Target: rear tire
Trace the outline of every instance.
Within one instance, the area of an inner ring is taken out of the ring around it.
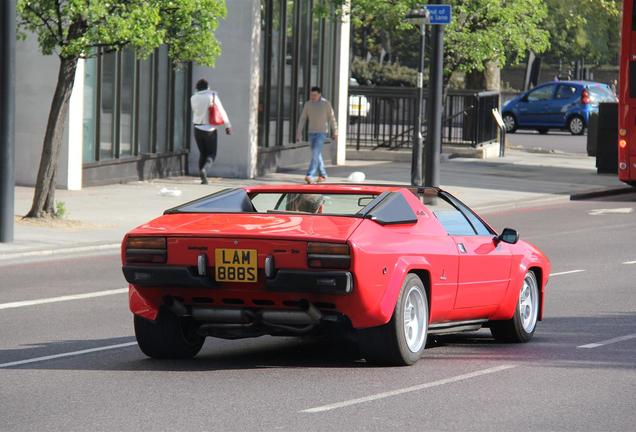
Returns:
[[[539,306],[540,305],[538,284],[534,272],[528,271],[525,276],[518,297],[514,315],[512,319],[504,321],[492,321],[490,324],[490,329],[493,336],[497,341],[519,343],[528,342],[533,336],[535,331],[538,318]]]
[[[582,117],[578,115],[574,115],[569,119],[567,123],[567,127],[569,131],[572,135],[583,135],[585,128],[585,123]]]
[[[192,358],[199,352],[204,342],[204,337],[196,334],[190,326],[188,322],[176,316],[170,312],[163,310],[158,314],[156,321],[147,320],[137,315],[134,316],[134,325],[136,338],[139,346],[143,353],[150,357],[157,358]]]
[[[429,315],[428,310],[428,301],[424,285],[419,277],[414,274],[409,274],[403,283],[391,320],[385,325],[363,330],[361,334],[361,343],[362,353],[369,362],[380,364],[402,366],[414,364],[421,357],[426,345]]]

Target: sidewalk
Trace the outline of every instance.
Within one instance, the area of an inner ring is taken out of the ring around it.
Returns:
[[[67,212],[65,219],[45,222],[15,219],[13,243],[0,243],[0,261],[67,252],[85,252],[103,250],[117,250],[125,232],[159,215],[166,209],[224,188],[265,183],[303,183],[304,167],[267,175],[251,180],[240,179],[210,178],[210,185],[200,185],[198,177],[178,177],[86,188],[80,191],[57,190],[56,201],[63,202]],[[467,204],[482,212],[569,200],[571,194],[606,188],[619,188],[623,186],[614,175],[597,175],[593,158],[574,155],[530,153],[512,150],[503,158],[481,160],[459,158],[441,161],[440,168],[441,187],[456,195]],[[353,160],[342,166],[328,167],[331,182],[347,182],[347,177],[354,171],[365,172],[367,183],[410,183],[410,162],[358,161]],[[15,187],[15,215],[25,215],[30,208],[33,196],[33,187]]]

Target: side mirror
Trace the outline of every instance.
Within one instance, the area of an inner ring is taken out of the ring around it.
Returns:
[[[499,241],[511,244],[513,244],[517,243],[519,239],[519,235],[517,231],[513,229],[509,228],[504,228],[500,235],[496,237],[496,240]]]

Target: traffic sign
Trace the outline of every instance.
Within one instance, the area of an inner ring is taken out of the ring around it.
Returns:
[[[434,25],[445,25],[450,23],[451,19],[451,5],[441,4],[443,5],[437,4],[430,5],[430,4],[425,6],[429,13],[429,24]]]

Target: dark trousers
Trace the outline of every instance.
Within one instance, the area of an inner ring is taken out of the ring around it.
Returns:
[[[194,133],[195,141],[198,147],[200,155],[199,156],[199,170],[207,170],[215,160],[217,153],[217,130],[209,131],[204,131],[194,127]]]

